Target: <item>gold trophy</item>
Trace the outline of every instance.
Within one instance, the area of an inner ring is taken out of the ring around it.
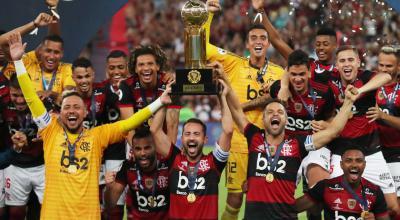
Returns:
[[[172,87],[172,95],[212,95],[218,93],[217,85],[213,82],[212,69],[206,68],[206,38],[205,30],[202,25],[208,20],[208,12],[205,3],[198,0],[188,0],[183,6],[181,12],[181,16],[183,20],[185,28],[184,30],[185,54],[185,69],[176,69],[176,82]]]

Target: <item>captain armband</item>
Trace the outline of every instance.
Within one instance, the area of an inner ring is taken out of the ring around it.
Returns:
[[[306,151],[315,151],[316,149],[313,143],[313,140],[312,135],[307,135],[306,139],[304,143]]]
[[[223,162],[227,162],[229,154],[229,150],[228,152],[226,152],[220,147],[218,143],[217,144],[216,142],[215,147],[213,151],[213,155],[218,161]]]
[[[41,116],[34,118],[33,119],[35,123],[38,127],[39,129],[43,129],[47,127],[50,123],[51,122],[51,118],[48,112],[46,110]]]

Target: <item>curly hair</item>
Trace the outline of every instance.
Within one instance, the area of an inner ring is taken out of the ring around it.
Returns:
[[[129,70],[131,73],[135,73],[136,61],[137,63],[137,58],[142,55],[147,55],[149,54],[154,56],[156,60],[156,62],[159,66],[160,67],[160,71],[163,71],[165,66],[167,62],[167,58],[165,53],[161,48],[159,45],[141,45],[136,47],[135,46],[135,50],[131,51],[129,62]]]

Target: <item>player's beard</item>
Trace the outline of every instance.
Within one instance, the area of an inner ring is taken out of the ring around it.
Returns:
[[[200,154],[201,156],[203,148],[203,143],[197,143],[196,149],[198,150],[194,153],[196,154],[190,154],[189,151],[189,146],[186,144],[183,145],[183,151],[184,153],[190,160],[195,161],[196,161],[196,158],[197,160]],[[193,148],[192,146],[191,148]]]
[[[276,130],[271,129],[271,127],[267,126],[266,127],[267,133],[272,136],[275,137],[276,137],[280,135],[284,132],[285,126],[286,125],[280,125],[280,127]]]
[[[153,155],[150,155],[142,159],[146,159],[149,160],[149,165],[144,167],[141,165],[140,164],[138,159],[137,161],[138,166],[139,164],[140,169],[141,169],[146,172],[150,172],[151,171],[155,168],[156,158],[155,154],[151,154]]]

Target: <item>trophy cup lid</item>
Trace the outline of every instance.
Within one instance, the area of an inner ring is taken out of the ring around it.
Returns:
[[[181,10],[181,16],[186,27],[187,26],[201,26],[207,21],[208,17],[208,12],[206,6],[206,4],[198,0],[188,0],[183,6]]]

